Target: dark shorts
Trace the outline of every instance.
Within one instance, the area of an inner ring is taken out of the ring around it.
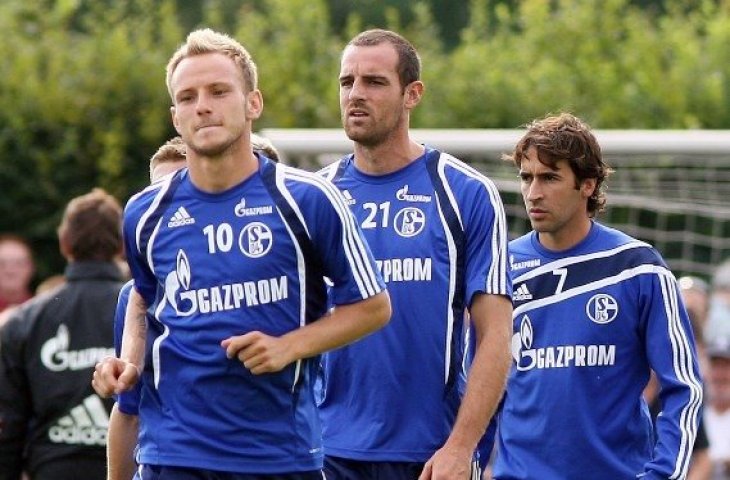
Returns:
[[[337,457],[325,456],[324,465],[324,469],[326,480],[417,480],[421,473],[425,464],[421,462],[374,462],[354,460]]]
[[[325,456],[324,463],[324,471],[326,480],[417,480],[422,472],[425,463],[417,462],[372,462],[347,459],[339,457]],[[481,471],[478,464],[475,460],[471,465],[470,480],[481,480]]]
[[[323,474],[320,470],[315,471],[272,474],[245,474],[196,469],[192,468],[173,467],[150,465],[142,465],[135,476],[135,479],[144,480],[324,480]]]

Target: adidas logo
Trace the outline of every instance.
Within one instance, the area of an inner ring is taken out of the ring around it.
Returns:
[[[173,228],[186,225],[190,225],[195,223],[195,219],[189,215],[186,209],[182,206],[180,206],[172,217],[168,223],[168,228]]]
[[[72,445],[99,446],[105,446],[107,441],[107,431],[109,424],[109,416],[100,398],[93,394],[83,400],[82,404],[71,409],[69,414],[59,419],[57,423],[49,429],[48,435],[51,442]]]
[[[532,300],[533,298],[532,294],[529,291],[526,285],[524,283],[519,286],[517,290],[513,292],[513,301],[519,301]]]
[[[352,205],[356,203],[356,201],[352,196],[349,190],[343,190],[342,193],[345,199],[347,205]]]

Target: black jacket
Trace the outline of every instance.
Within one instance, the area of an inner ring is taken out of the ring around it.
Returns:
[[[24,467],[31,475],[39,471],[54,471],[53,463],[65,464],[71,458],[89,464],[88,479],[96,478],[92,471],[104,472],[106,436],[112,401],[102,399],[94,393],[91,383],[95,363],[108,355],[113,355],[113,318],[122,279],[116,264],[104,262],[73,262],[65,270],[66,284],[24,303],[0,331],[0,480],[16,480]],[[62,472],[58,468],[52,478],[58,480],[66,478]]]

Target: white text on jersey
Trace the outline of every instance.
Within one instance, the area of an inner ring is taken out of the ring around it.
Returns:
[[[424,281],[430,281],[432,277],[432,258],[394,258],[390,259],[376,260],[377,266],[385,282]]]
[[[562,346],[547,347],[521,351],[522,357],[517,369],[523,371],[530,370],[534,368],[541,369],[559,368],[582,367],[610,366],[615,364],[616,350],[616,345],[566,345]]]
[[[237,309],[243,306],[249,307],[281,301],[288,298],[287,277],[283,276],[277,278],[272,278],[255,281],[249,281],[180,292],[180,298],[183,304],[177,306],[183,315],[189,315],[196,312],[204,314]]]

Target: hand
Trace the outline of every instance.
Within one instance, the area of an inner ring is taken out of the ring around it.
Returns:
[[[93,374],[92,385],[97,394],[103,398],[107,398],[114,394],[119,394],[132,388],[136,383],[141,375],[138,367],[131,363],[115,357],[107,357],[97,363]]]
[[[226,356],[231,359],[237,357],[250,372],[256,375],[277,372],[296,359],[291,357],[291,349],[283,337],[273,337],[254,330],[243,335],[230,337],[221,342],[221,346],[226,349]]]
[[[473,452],[466,449],[454,448],[446,445],[435,452],[425,465],[423,471],[417,480],[469,480],[471,472],[471,466],[473,459]]]

